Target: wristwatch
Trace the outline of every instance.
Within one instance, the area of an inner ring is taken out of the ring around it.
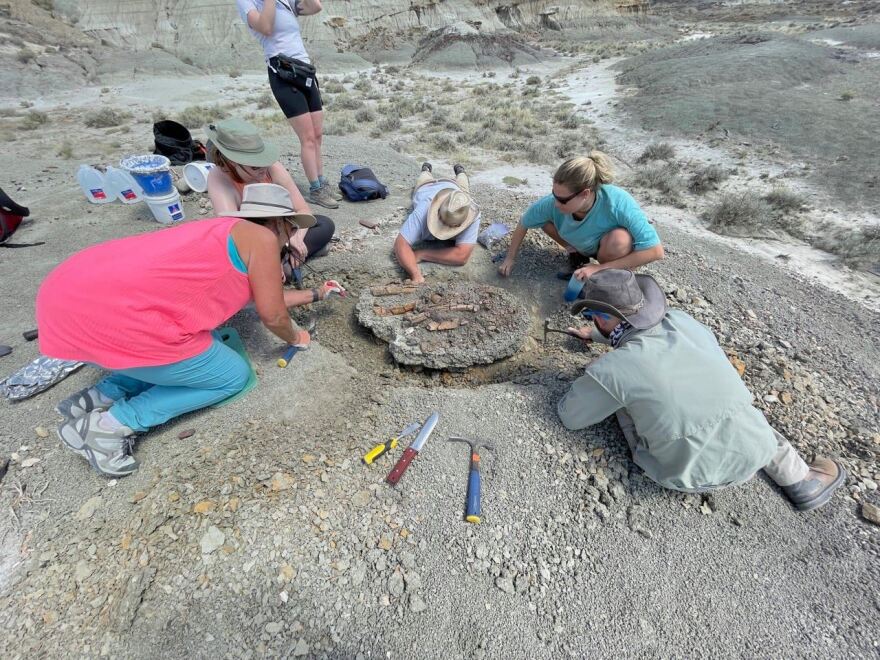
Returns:
[[[312,295],[312,303],[318,302],[320,300],[320,296],[319,291],[316,287],[311,289]]]

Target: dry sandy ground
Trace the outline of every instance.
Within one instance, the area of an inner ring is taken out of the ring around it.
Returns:
[[[877,291],[871,277],[853,273],[821,276],[773,253],[795,254],[790,243],[769,243],[743,251],[743,241],[711,235],[698,227],[699,199],[677,208],[640,189],[670,257],[651,267],[674,304],[711,326],[730,355],[741,361],[759,406],[803,453],[829,453],[843,459],[852,477],[829,505],[814,514],[796,514],[765,478],[709,498],[668,493],[649,483],[629,461],[619,432],[611,422],[575,434],[560,427],[554,404],[587,362],[602,352],[557,339],[541,344],[541,319],[567,320],[554,272],[563,261],[545,240],[530,235],[513,277],[502,281],[482,249],[462,270],[428,267],[429,278],[490,282],[515,294],[530,312],[531,336],[516,356],[496,365],[457,374],[398,369],[383,345],[355,324],[354,303],[363,287],[399,276],[389,252],[421,156],[418,145],[402,155],[383,138],[329,136],[324,147],[329,172],[366,157],[393,192],[387,200],[332,211],[341,241],[313,267],[344,282],[355,295],[307,310],[318,319],[317,344],[284,371],[274,366],[280,346],[247,310],[233,319],[259,371],[259,389],[228,407],[200,412],[155,430],[138,443],[139,473],[110,483],[61,448],[54,436],[54,402],[97,378],[88,367],[33,400],[1,406],[0,453],[17,455],[0,489],[0,614],[3,657],[60,656],[174,657],[261,656],[472,658],[622,656],[875,657],[879,646],[879,530],[861,517],[862,502],[877,501],[880,402]],[[158,229],[144,207],[88,206],[72,181],[76,162],[109,162],[148,146],[153,111],[179,111],[223,91],[233,104],[261,94],[261,76],[187,79],[186,90],[162,77],[113,83],[34,100],[51,121],[10,141],[0,180],[34,215],[15,239],[47,242],[39,247],[1,251],[0,341],[15,348],[0,364],[0,378],[37,355],[19,334],[33,326],[33,300],[42,277],[66,255],[99,241]],[[563,59],[521,74],[552,75],[564,94],[592,93],[584,110],[624,173],[655,136],[616,111],[623,92],[612,80],[612,61],[567,71],[573,62]],[[513,166],[482,153],[472,185],[487,221],[514,223],[526,205],[544,193],[552,165]],[[381,483],[392,459],[368,469],[358,459],[373,443],[437,409],[442,415],[437,431],[396,491]],[[454,434],[491,440],[497,449],[486,457],[484,525],[461,522],[467,453],[444,440]],[[83,114],[101,102],[133,113],[126,130],[83,128]],[[725,164],[742,160],[722,144],[710,149],[684,135],[667,137],[688,158]],[[295,174],[294,141],[269,108],[263,111]],[[186,198],[187,218],[201,217],[198,195]],[[746,170],[780,167],[753,154]],[[364,216],[382,221],[374,232],[356,224]],[[505,168],[527,184],[504,184]],[[54,155],[67,140],[74,158]]]

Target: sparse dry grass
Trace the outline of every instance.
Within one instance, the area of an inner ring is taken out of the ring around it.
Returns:
[[[849,228],[835,228],[829,225],[823,227],[813,242],[814,246],[840,256],[849,267],[857,269],[873,269],[880,273],[880,226],[868,226]]]
[[[747,193],[743,194],[728,193],[721,196],[718,201],[705,211],[702,216],[711,231],[721,234],[743,237],[767,237],[773,235],[773,230],[781,228],[775,226],[773,210],[765,200]]]
[[[331,106],[333,109],[350,110],[355,110],[364,106],[364,102],[360,97],[343,93],[336,97],[334,99]]]
[[[657,160],[662,160],[669,161],[675,159],[675,149],[670,143],[657,143],[648,145],[636,161],[641,164]]]
[[[633,179],[635,183],[644,187],[656,190],[667,196],[666,202],[675,205],[681,205],[681,195],[684,187],[682,179],[676,166],[666,163],[653,163],[639,168],[634,174]]]
[[[326,93],[335,94],[345,92],[345,86],[340,82],[334,79],[328,79],[320,82],[321,91]]]
[[[804,209],[806,205],[802,197],[798,194],[786,188],[780,187],[776,187],[769,193],[764,195],[763,199],[779,212],[786,213],[793,213],[798,212]]]
[[[132,116],[129,112],[121,111],[111,108],[103,108],[101,109],[87,113],[84,120],[84,124],[88,127],[93,128],[105,128],[118,126],[132,118]]]
[[[34,130],[48,123],[50,119],[46,113],[34,110],[30,110],[24,117],[21,123],[21,127],[26,130]]]
[[[688,182],[688,189],[695,194],[702,194],[712,190],[716,190],[721,183],[728,178],[727,172],[721,167],[715,164],[711,164],[699,168],[692,174]]]
[[[71,144],[68,140],[64,140],[60,146],[57,155],[62,158],[67,159],[71,159],[73,156],[73,148]]]
[[[365,107],[360,109],[355,112],[354,118],[357,122],[366,123],[370,123],[375,121],[375,114],[369,107]]]
[[[358,127],[351,113],[345,113],[337,112],[329,115],[329,121],[325,124],[324,131],[325,135],[347,135],[356,131]]]
[[[190,129],[199,128],[217,120],[225,118],[229,116],[228,110],[219,104],[209,105],[195,105],[185,108],[176,118],[181,124]]]

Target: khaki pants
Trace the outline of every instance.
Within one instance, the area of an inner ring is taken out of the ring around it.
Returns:
[[[428,171],[421,171],[417,178],[414,190],[419,187],[427,183],[431,183],[437,181],[432,172]],[[462,191],[469,192],[469,181],[466,173],[462,172],[456,176],[454,180]],[[443,180],[453,180],[451,179],[440,179]]]
[[[774,434],[777,442],[777,452],[771,460],[763,469],[774,482],[781,487],[790,486],[804,479],[809,471],[809,467],[783,435],[774,430]],[[632,452],[636,453],[637,449],[644,451],[648,444],[638,436],[633,420],[624,408],[616,413],[617,420]],[[688,490],[683,492],[703,492],[717,489],[715,488],[696,489]],[[736,485],[732,483],[724,485]]]

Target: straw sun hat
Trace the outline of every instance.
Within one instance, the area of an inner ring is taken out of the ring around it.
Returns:
[[[431,234],[439,240],[446,240],[454,238],[472,224],[479,213],[479,209],[468,193],[457,189],[444,189],[437,193],[431,203],[428,214],[427,225]]]

